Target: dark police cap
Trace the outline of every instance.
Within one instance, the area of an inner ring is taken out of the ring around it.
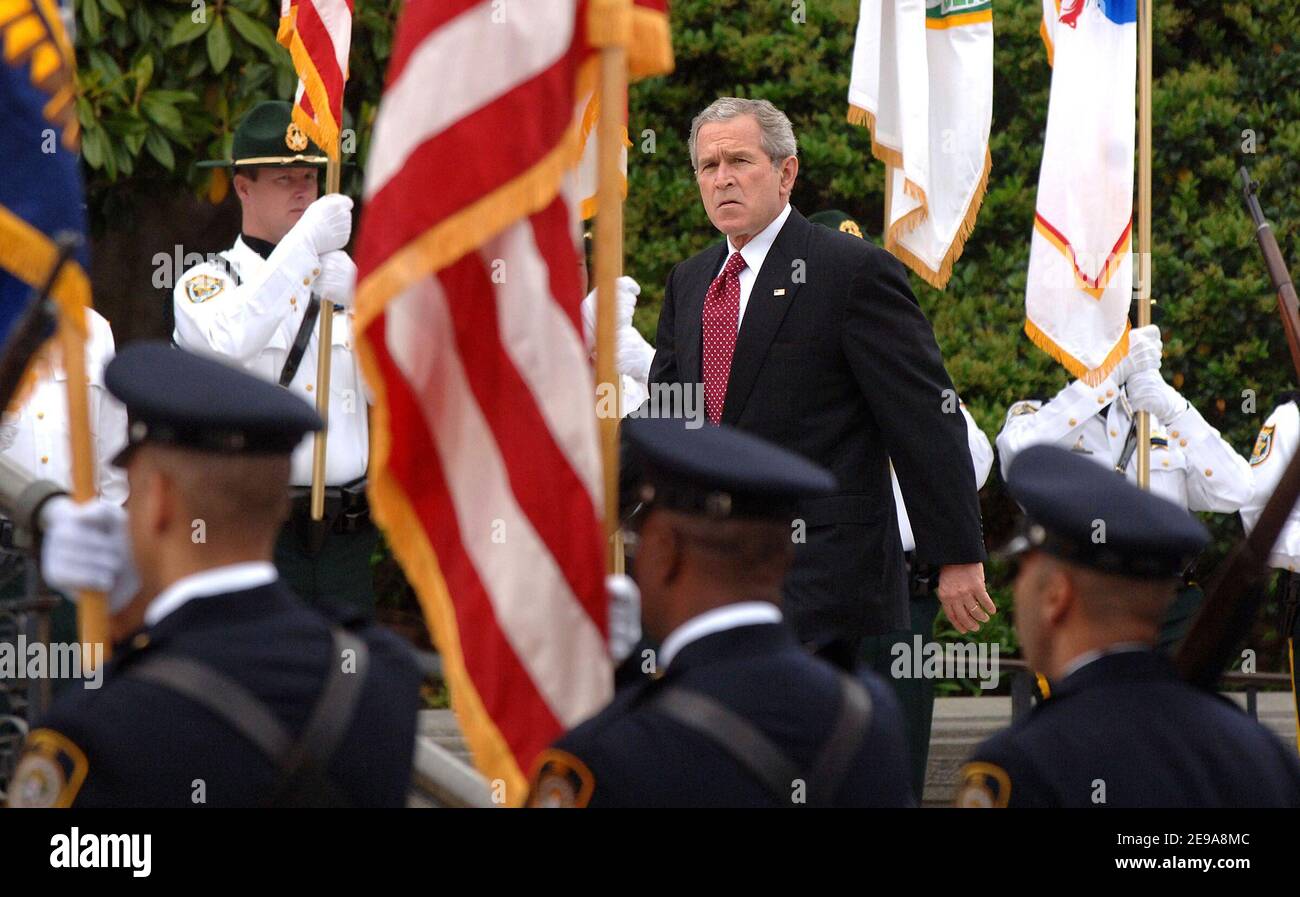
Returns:
[[[629,446],[641,461],[643,476],[639,498],[647,504],[716,519],[745,518],[790,519],[803,499],[826,495],[836,491],[837,483],[828,471],[801,456],[734,428],[680,419],[627,418],[622,424]]]
[[[197,168],[232,167],[300,166],[304,165],[323,166],[329,161],[323,150],[306,136],[299,127],[292,122],[292,104],[282,101],[264,101],[254,106],[239,123],[232,139],[232,158],[199,162]]]
[[[1040,550],[1077,564],[1113,574],[1142,578],[1178,577],[1210,540],[1203,525],[1183,508],[1131,485],[1124,476],[1079,454],[1055,446],[1041,445],[1026,449],[1013,460],[1007,479],[1008,490],[1026,514],[1020,533],[1001,553],[1009,557],[1031,550]]]
[[[132,449],[143,443],[158,443],[218,454],[287,454],[293,451],[306,433],[322,429],[323,423],[313,408],[287,390],[243,372],[227,364],[177,349],[162,341],[131,344],[116,355],[104,371],[107,389],[126,406],[128,414],[128,444],[113,462],[124,466]]]

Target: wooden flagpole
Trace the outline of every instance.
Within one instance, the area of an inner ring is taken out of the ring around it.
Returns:
[[[311,520],[322,521],[324,512],[325,483],[332,347],[333,302],[322,296],[319,313],[318,352],[316,386],[316,409],[325,426],[314,434],[311,494]],[[326,193],[338,193],[340,186],[341,140],[337,137],[326,167]]]
[[[595,225],[594,270],[596,285],[596,383],[613,391],[613,411],[598,417],[604,476],[604,517],[607,540],[607,570],[612,573],[622,572],[622,546],[617,536],[619,516],[618,506],[620,385],[615,363],[616,281],[623,267],[623,218],[620,159],[623,146],[623,109],[627,86],[627,46],[630,41],[632,8],[631,0],[598,0],[590,5],[589,26],[592,43],[600,47],[599,87],[597,212]]]
[[[1152,93],[1153,0],[1138,0],[1139,55],[1138,114],[1139,123],[1138,144],[1138,281],[1136,319],[1139,327],[1151,324],[1152,230]],[[1144,489],[1150,488],[1150,413],[1143,411],[1137,414],[1138,431],[1137,484]]]
[[[88,383],[85,356],[86,335],[89,325],[84,304],[69,309],[61,301],[58,335],[66,381],[65,385],[68,414],[71,461],[72,497],[76,503],[92,501],[96,494],[94,466],[95,462],[89,416]],[[95,667],[94,645],[102,645],[102,658],[107,659],[111,650],[107,596],[103,593],[85,590],[77,593],[77,614],[83,669],[92,672]],[[70,315],[80,317],[79,324]]]

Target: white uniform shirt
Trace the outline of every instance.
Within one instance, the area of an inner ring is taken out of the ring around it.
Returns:
[[[70,491],[72,487],[66,384],[66,374],[60,365],[49,375],[40,378],[15,418],[4,423],[5,456],[42,479],[47,479]],[[126,443],[127,417],[125,407],[108,393],[103,378],[104,368],[115,352],[114,340],[109,323],[97,312],[87,310],[90,337],[86,345],[89,414],[95,462],[96,490],[105,500],[120,504],[128,497],[125,472],[109,463]]]
[[[1250,462],[1254,477],[1254,491],[1251,498],[1241,509],[1241,517],[1247,533],[1253,530],[1259,519],[1264,506],[1279,482],[1283,473],[1300,444],[1300,410],[1294,402],[1288,402],[1276,408],[1266,421],[1257,438]],[[1274,567],[1291,571],[1300,570],[1300,509],[1293,508],[1269,558],[1269,564]]]
[[[966,423],[969,449],[974,468],[977,490],[983,488],[991,471],[993,460],[993,449],[987,436],[979,428],[965,406],[963,403],[959,407]],[[915,551],[915,538],[903,499],[900,486],[891,462],[890,472],[901,539],[904,551]]]
[[[1241,509],[1253,492],[1253,479],[1249,464],[1222,439],[1191,405],[1165,425],[1151,414],[1151,492],[1189,510],[1232,513]],[[1095,387],[1076,380],[1046,404],[1032,399],[1013,404],[996,442],[1004,478],[1016,454],[1034,444],[1054,444],[1083,454],[1112,470],[1120,460],[1133,416],[1123,392],[1110,377]],[[1125,472],[1130,482],[1136,483],[1136,451]]]
[[[210,260],[187,270],[174,289],[175,339],[179,347],[230,362],[274,384],[278,379],[308,305],[312,283],[319,272],[317,257],[311,252],[278,248],[267,261],[238,238],[232,248],[221,254],[238,273],[239,285],[222,264]],[[367,395],[353,346],[352,315],[336,313],[333,322],[326,474],[327,485],[342,485],[365,475],[368,463]],[[319,321],[289,389],[315,407]],[[292,456],[291,485],[310,486],[314,440],[308,435]]]

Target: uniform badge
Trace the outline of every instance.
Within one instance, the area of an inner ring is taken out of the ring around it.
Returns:
[[[954,804],[962,808],[1004,808],[1008,806],[1011,789],[1010,777],[1002,768],[994,764],[983,762],[967,763],[961,772],[961,781]]]
[[[89,770],[84,751],[60,733],[50,729],[36,729],[29,734],[22,759],[19,763],[9,788],[8,803],[9,807],[70,807],[83,783]]]
[[[557,749],[549,749],[540,754],[526,806],[534,808],[582,808],[588,806],[595,784],[591,771],[579,758],[565,751]]]
[[[308,147],[308,138],[302,130],[296,123],[290,122],[286,130],[285,141],[287,147],[295,152],[300,152]]]
[[[189,279],[185,286],[187,296],[192,303],[200,304],[209,300],[220,294],[225,285],[222,279],[205,274],[198,274]]]
[[[838,230],[842,232],[847,233],[859,238],[863,238],[863,235],[858,224],[851,219],[844,219],[838,226]]]
[[[1255,443],[1250,461],[1253,467],[1266,461],[1271,452],[1274,439],[1275,425],[1266,425],[1260,432]]]
[[[1039,403],[1031,400],[1014,403],[1009,410],[1008,416],[1013,417],[1037,413],[1039,409]]]

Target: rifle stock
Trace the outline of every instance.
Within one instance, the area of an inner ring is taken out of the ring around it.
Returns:
[[[1175,660],[1180,674],[1189,683],[1212,689],[1252,627],[1263,600],[1262,585],[1270,572],[1267,565],[1270,554],[1300,495],[1300,452],[1293,456],[1251,534],[1234,548],[1212,583],[1202,607]],[[1279,312],[1297,377],[1300,383],[1300,304],[1279,246],[1257,198],[1258,184],[1252,181],[1245,166],[1240,169],[1244,201],[1256,227],[1255,233],[1277,294]]]

